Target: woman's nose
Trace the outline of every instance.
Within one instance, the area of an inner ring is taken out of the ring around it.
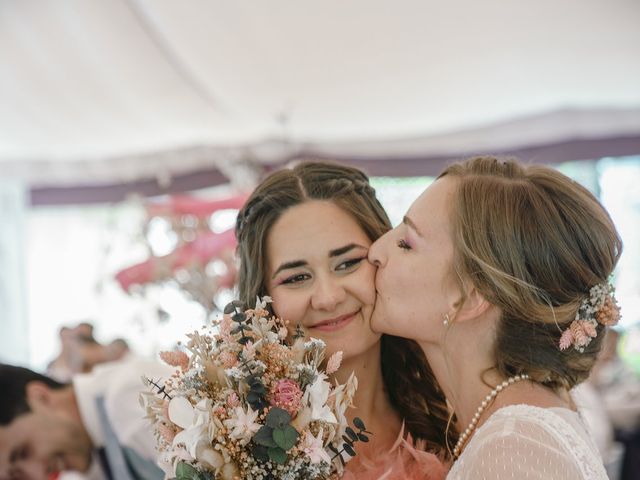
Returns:
[[[332,311],[340,303],[344,300],[346,295],[344,289],[337,280],[330,278],[326,278],[322,279],[318,279],[316,283],[311,302],[314,309]]]
[[[368,258],[369,262],[378,267],[384,266],[386,260],[385,247],[390,232],[387,232],[372,244],[370,248],[369,247]]]

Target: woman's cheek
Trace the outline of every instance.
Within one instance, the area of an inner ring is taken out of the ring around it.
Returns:
[[[364,270],[362,278],[360,279],[360,283],[363,290],[362,294],[363,302],[372,305],[375,303],[376,295],[375,278],[376,272],[376,268],[368,263]]]
[[[281,289],[276,289],[273,296],[272,295],[274,314],[275,313],[277,317],[289,322],[289,330],[295,330],[297,324],[301,322],[305,310],[303,304],[304,300],[300,294],[302,292],[288,291]]]

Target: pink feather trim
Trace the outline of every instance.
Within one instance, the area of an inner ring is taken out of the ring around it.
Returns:
[[[410,435],[404,439],[404,425],[397,440],[389,451],[380,451],[372,452],[367,455],[359,454],[348,464],[342,480],[444,480],[448,472],[448,468],[436,454],[426,452],[426,442],[419,440],[414,442]]]

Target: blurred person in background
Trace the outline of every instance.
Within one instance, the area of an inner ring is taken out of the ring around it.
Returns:
[[[592,374],[589,381],[599,396],[601,404],[612,424],[616,440],[624,445],[624,454],[621,467],[620,480],[640,479],[640,376],[619,356],[619,347],[622,335],[617,331],[611,329],[607,335]]]
[[[584,421],[599,452],[610,480],[618,480],[620,477],[620,471],[624,447],[619,443],[615,441],[614,430],[612,422],[600,393],[598,391],[589,380],[578,385],[571,390],[571,397],[581,417]]]
[[[116,339],[109,344],[103,345],[94,338],[94,328],[92,324],[87,322],[82,322],[74,327],[62,327],[59,332],[60,346],[60,354],[48,364],[46,373],[51,378],[63,383],[69,382],[76,373],[88,373],[98,364],[122,359],[129,351],[127,343],[122,339]]]
[[[108,361],[113,361],[120,360],[130,353],[130,349],[128,344],[125,339],[120,338],[116,338],[104,347],[110,360]]]
[[[62,382],[66,382],[70,380],[73,375],[76,368],[74,364],[73,345],[75,341],[73,329],[66,326],[60,328],[58,335],[60,346],[60,352],[47,366],[46,372],[48,376],[57,381]]]
[[[0,364],[0,480],[52,480],[64,471],[83,472],[89,480],[146,480],[161,479],[165,476],[156,465],[155,438],[139,404],[139,394],[147,389],[140,380],[143,375],[159,381],[173,374],[173,369],[159,362],[128,356],[125,360],[98,365],[91,373],[74,375],[71,383],[64,384],[25,368]]]
[[[618,348],[621,337],[619,332],[611,330],[607,336],[590,380],[593,385],[601,394],[608,413],[616,430],[625,431],[637,430],[640,425],[640,376],[630,367],[625,363],[618,353]]]

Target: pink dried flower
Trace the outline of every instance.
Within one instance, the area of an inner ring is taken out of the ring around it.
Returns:
[[[559,346],[561,351],[563,351],[567,349],[573,344],[574,338],[572,332],[570,328],[567,328],[562,334],[560,339]]]
[[[301,400],[303,393],[295,381],[287,378],[278,381],[271,390],[271,404],[286,410],[294,418],[301,406]]]
[[[570,326],[570,328],[574,338],[574,347],[581,348],[586,346],[591,342],[591,338],[584,330],[582,325],[583,321],[573,321]]]
[[[233,409],[234,408],[239,406],[240,404],[239,398],[235,391],[231,391],[227,397],[226,399],[226,403],[228,407]]]
[[[559,344],[561,350],[565,350],[572,345],[580,352],[584,352],[584,347],[588,346],[593,338],[596,338],[598,334],[597,328],[598,324],[605,326],[612,326],[617,324],[620,318],[620,310],[614,295],[615,289],[611,284],[604,282],[593,286],[590,290],[588,297],[583,299],[576,314],[576,318],[562,334]]]
[[[219,354],[218,359],[222,365],[225,369],[234,367],[238,362],[237,355],[227,349]]]
[[[219,324],[219,328],[220,334],[223,338],[226,338],[230,336],[232,328],[232,321],[229,315],[224,315],[222,319]]]
[[[593,322],[583,320],[579,320],[578,323],[579,323],[583,330],[589,337],[594,338],[597,336],[597,331],[595,326]]]
[[[596,318],[599,323],[605,326],[613,326],[617,324],[620,318],[620,309],[615,298],[611,296],[607,296],[600,310],[596,314]]]
[[[188,371],[189,358],[184,352],[180,351],[164,351],[160,353],[160,358],[166,363],[171,366],[176,367],[180,367],[183,372]]]
[[[172,444],[174,438],[176,434],[175,428],[168,425],[164,423],[160,423],[158,427],[158,432],[161,438],[168,444]]]
[[[341,364],[343,356],[343,351],[338,351],[333,354],[328,360],[326,370],[326,374],[330,375],[336,372],[339,368]]]

